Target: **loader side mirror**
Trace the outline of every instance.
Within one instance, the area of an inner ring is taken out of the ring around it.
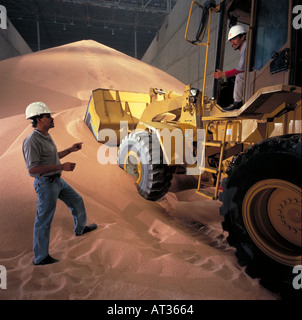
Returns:
[[[196,1],[192,1],[187,22],[185,33],[185,40],[195,45],[206,45],[203,43],[201,43],[206,30],[208,26],[208,22],[211,9],[215,8],[216,6],[216,1],[214,0],[208,0],[202,5],[200,4]],[[192,11],[195,4],[198,8],[202,10],[200,23],[199,26],[198,30],[196,34],[195,40],[189,40],[188,37],[188,32],[191,19]]]

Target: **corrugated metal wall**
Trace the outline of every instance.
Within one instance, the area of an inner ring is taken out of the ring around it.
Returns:
[[[9,20],[7,22],[7,28],[0,28],[0,60],[4,60],[13,57],[26,54],[32,52],[32,51]]]

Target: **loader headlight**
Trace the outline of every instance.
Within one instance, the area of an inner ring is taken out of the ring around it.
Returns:
[[[190,89],[190,93],[193,97],[197,97],[199,93],[199,90],[195,88],[192,88]]]

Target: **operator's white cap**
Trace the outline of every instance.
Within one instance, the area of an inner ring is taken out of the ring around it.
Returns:
[[[241,34],[245,34],[246,32],[245,28],[241,25],[236,25],[232,27],[229,31],[228,35],[228,39],[227,41],[231,40],[232,39]]]

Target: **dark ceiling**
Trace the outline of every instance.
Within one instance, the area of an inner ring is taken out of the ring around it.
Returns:
[[[41,50],[81,40],[91,39],[101,43],[136,58],[141,59],[160,28],[164,20],[178,0],[89,0],[85,1],[81,0],[0,0],[0,4],[6,7],[8,17],[12,23],[33,51]]]

